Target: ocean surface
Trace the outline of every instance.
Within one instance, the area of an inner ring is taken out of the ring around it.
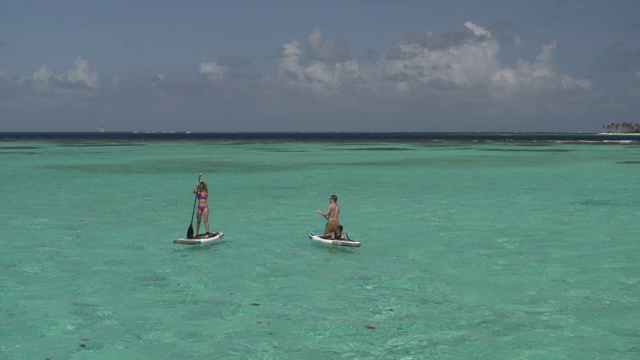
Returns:
[[[637,187],[640,173],[640,136],[578,134],[288,133],[187,134],[183,133],[0,133],[0,359],[627,359],[640,359],[640,206]],[[173,245],[172,240],[185,236],[191,220],[198,170],[202,170],[210,188],[211,230],[225,232],[223,240],[204,246]],[[340,219],[350,237],[363,243],[361,248],[344,248],[311,242],[306,233],[323,229],[325,221],[315,210],[326,210],[330,194],[337,194],[342,210]]]

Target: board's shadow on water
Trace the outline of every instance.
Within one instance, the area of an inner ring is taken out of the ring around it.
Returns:
[[[316,250],[331,254],[356,254],[361,250],[357,248],[347,247],[343,246],[339,246],[320,244],[311,244],[310,246],[315,248],[311,250]]]
[[[218,251],[230,245],[230,241],[224,240],[212,242],[211,243],[194,245],[174,244],[174,248],[173,251],[175,252],[192,251],[190,252],[207,251]]]

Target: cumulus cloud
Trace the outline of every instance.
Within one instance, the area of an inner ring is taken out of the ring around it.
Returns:
[[[335,94],[345,89],[371,92],[380,96],[403,94],[415,96],[429,89],[437,91],[447,88],[456,89],[460,93],[473,91],[475,97],[478,88],[487,88],[487,93],[503,97],[513,92],[560,91],[571,89],[581,91],[590,91],[592,84],[590,80],[580,79],[556,72],[553,67],[552,54],[558,43],[554,41],[544,46],[534,61],[520,60],[515,68],[504,66],[500,61],[500,44],[490,31],[471,22],[466,22],[463,29],[459,31],[448,30],[438,34],[410,34],[402,41],[387,50],[372,62],[361,64],[353,59],[331,65],[327,62],[316,60],[303,62],[304,52],[296,40],[285,44],[281,48],[278,66],[278,82],[285,85],[311,90],[319,94]]]
[[[279,51],[278,78],[282,80],[286,83],[293,83],[301,80],[303,72],[303,69],[299,62],[302,52],[297,41],[293,41],[282,45]]]
[[[344,40],[324,39],[322,31],[318,28],[315,28],[307,38],[312,54],[315,59],[323,61],[332,61],[343,60],[347,58],[349,53],[348,46]]]
[[[499,43],[492,37],[490,32],[472,23],[465,23],[466,30],[438,35],[429,34],[419,39],[408,39],[396,45],[386,53],[376,66],[382,78],[377,79],[377,83],[382,85],[390,83],[406,90],[416,86],[423,87],[435,82],[451,83],[463,87],[470,87],[483,82],[498,68],[499,62],[497,58],[500,48]]]
[[[309,64],[302,64],[302,58],[303,52],[296,40],[282,45],[280,52],[278,67],[278,73],[276,82],[285,86],[290,86],[299,89],[304,89],[313,91],[319,94],[334,94],[342,88],[350,84],[356,79],[360,78],[359,65],[357,61],[349,59],[343,62],[330,65],[324,62],[316,60],[312,60]]]
[[[200,73],[205,75],[212,81],[222,81],[227,70],[227,66],[220,65],[215,62],[203,62],[200,64],[199,71]]]
[[[158,113],[169,114],[169,107],[175,111],[187,109],[194,112],[221,108],[241,112],[250,111],[277,119],[302,113],[307,117],[330,112],[341,115],[349,113],[362,117],[364,113],[377,117],[380,125],[389,120],[383,114],[407,118],[409,114],[414,117],[414,124],[418,124],[424,114],[446,114],[442,118],[459,117],[480,114],[488,118],[498,115],[532,113],[546,109],[576,109],[588,106],[592,97],[592,81],[560,72],[554,68],[553,55],[559,44],[554,40],[542,47],[534,59],[520,59],[514,66],[501,63],[501,44],[505,41],[516,41],[517,28],[503,23],[502,33],[497,35],[489,29],[467,21],[461,29],[447,28],[440,32],[411,33],[390,47],[362,60],[349,57],[346,42],[325,39],[321,29],[314,29],[302,44],[295,39],[280,45],[273,75],[252,70],[250,58],[239,56],[221,56],[215,61],[204,61],[194,67],[192,76],[170,80],[161,74],[144,76],[133,79],[116,76],[111,79],[111,86],[101,90],[98,75],[82,57],[77,58],[72,69],[58,75],[44,64],[29,77],[16,77],[0,73],[0,92],[10,94],[14,100],[19,96],[52,99],[58,94],[98,94],[107,106],[125,112],[157,109]],[[9,92],[12,84],[17,84],[17,91]],[[640,72],[636,72],[636,84],[640,83]]]
[[[88,87],[93,89],[98,87],[98,76],[95,71],[91,71],[89,65],[88,61],[78,56],[75,61],[75,68],[69,71],[66,77],[67,80],[73,83],[85,83]]]
[[[553,69],[552,60],[552,53],[558,43],[555,41],[542,47],[542,51],[537,57],[535,62],[531,63],[525,60],[519,60],[515,69],[507,68],[503,68],[499,69],[490,77],[491,85],[495,88],[507,91],[525,90],[530,92],[535,91],[548,91],[572,89],[578,89],[587,91],[591,89],[592,81],[585,79],[576,79],[566,74],[559,74]]]
[[[35,86],[40,92],[45,92],[49,90],[51,81],[54,79],[54,75],[52,71],[45,65],[41,65],[39,70],[33,74],[32,79]]]
[[[74,63],[74,67],[65,74],[56,74],[45,65],[41,65],[39,69],[29,78],[22,78],[20,82],[29,86],[33,86],[38,92],[43,93],[49,92],[58,93],[68,93],[74,91],[81,91],[89,93],[95,90],[99,87],[99,78],[96,72],[91,70],[88,61],[81,57],[77,57]]]
[[[553,67],[553,52],[558,45],[555,40],[545,45],[534,60],[519,60],[514,67],[504,65],[500,60],[500,41],[488,30],[471,22],[466,22],[463,29],[455,31],[449,29],[440,33],[408,34],[404,39],[369,61],[361,63],[354,59],[338,62],[321,61],[307,56],[300,45],[295,41],[283,44],[278,57],[278,74],[273,87],[276,91],[295,90],[295,97],[299,99],[306,95],[302,102],[331,101],[332,107],[349,106],[366,111],[381,108],[382,104],[393,106],[410,103],[416,112],[418,108],[428,112],[438,108],[441,113],[463,108],[473,113],[492,116],[549,110],[569,109],[575,112],[590,106],[592,82],[559,72]]]

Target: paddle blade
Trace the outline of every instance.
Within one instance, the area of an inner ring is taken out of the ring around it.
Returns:
[[[194,232],[192,224],[191,224],[188,229],[187,234],[186,238],[187,237],[189,239],[193,239],[194,235]]]

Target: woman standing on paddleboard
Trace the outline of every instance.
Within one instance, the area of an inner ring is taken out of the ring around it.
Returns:
[[[197,223],[196,230],[196,238],[198,235],[202,217],[204,216],[204,220],[206,231],[206,237],[210,236],[209,235],[209,224],[208,220],[209,212],[207,201],[208,197],[208,189],[206,181],[203,176],[201,170],[199,173],[201,181],[196,184],[192,191],[192,193],[196,194],[198,199]]]

